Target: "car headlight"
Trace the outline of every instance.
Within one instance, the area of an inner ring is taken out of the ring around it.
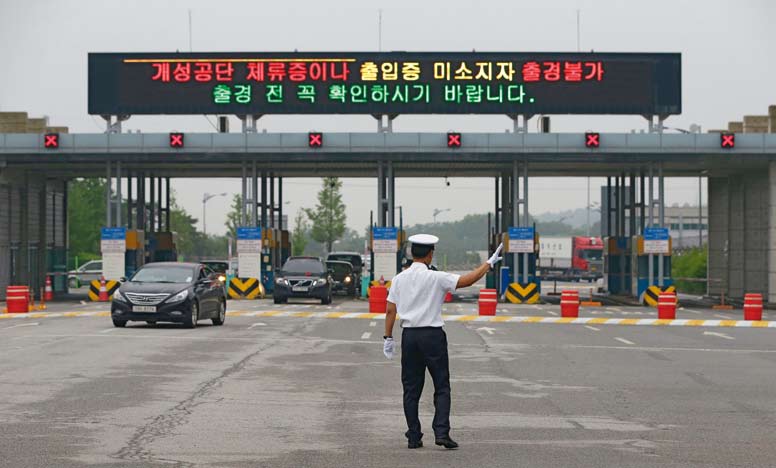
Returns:
[[[226,276],[222,275],[220,275],[219,277],[218,275],[218,280],[222,283],[224,283],[226,280]]]
[[[276,278],[275,282],[276,284],[285,285],[288,283],[286,279],[284,278]]]
[[[188,289],[186,289],[172,296],[165,301],[165,302],[169,303],[173,303],[180,302],[184,300],[188,297]]]
[[[345,283],[349,283],[351,282],[351,278],[350,276],[346,276],[344,280]]]
[[[113,300],[115,300],[121,302],[127,302],[127,300],[123,294],[117,289],[113,294]]]
[[[315,284],[316,286],[325,285],[327,284],[327,279],[323,278],[319,278],[321,279],[316,280]]]

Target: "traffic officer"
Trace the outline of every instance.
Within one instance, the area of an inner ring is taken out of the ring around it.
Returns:
[[[447,340],[443,327],[442,307],[446,293],[473,285],[500,261],[501,244],[487,261],[471,272],[461,275],[431,270],[430,266],[433,258],[435,244],[440,240],[434,235],[418,234],[409,237],[413,262],[411,266],[394,277],[389,291],[385,324],[384,353],[387,358],[392,359],[395,351],[395,342],[393,338],[393,326],[398,312],[402,329],[401,357],[404,411],[408,427],[406,434],[409,449],[423,447],[421,426],[418,416],[418,406],[425,380],[425,370],[429,369],[434,385],[434,398],[435,414],[432,425],[436,444],[451,449],[457,448],[458,444],[450,438],[450,391]]]

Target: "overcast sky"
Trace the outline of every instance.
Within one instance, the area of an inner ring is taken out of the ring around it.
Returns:
[[[693,122],[705,129],[720,128],[746,114],[765,114],[768,104],[776,103],[776,27],[776,3],[766,0],[655,0],[648,2],[616,0],[547,0],[532,2],[510,0],[482,2],[444,0],[340,1],[138,0],[0,0],[0,111],[28,111],[32,117],[48,115],[52,125],[69,126],[72,132],[102,132],[105,122],[87,114],[87,52],[165,52],[189,50],[188,11],[192,13],[193,51],[373,51],[378,49],[378,9],[382,9],[382,50],[420,51],[577,51],[576,10],[581,12],[581,49],[605,52],[682,52],[683,114],[667,120],[670,127],[688,128]],[[411,224],[431,221],[434,208],[451,208],[437,220],[455,220],[466,214],[493,210],[492,180],[452,179],[448,188],[442,179],[397,179],[397,205],[404,205],[405,223]],[[318,131],[376,131],[376,121],[370,116],[267,116],[258,121],[258,128],[271,132]],[[483,132],[503,132],[512,122],[501,116],[400,116],[394,123],[394,132],[461,130]],[[585,179],[565,179],[562,188],[549,179],[531,180],[530,212],[538,213],[585,206]],[[557,132],[600,131],[627,131],[646,128],[646,121],[639,117],[553,116],[552,129]],[[348,207],[348,226],[362,230],[376,204],[376,187],[374,179],[344,179],[344,200]],[[211,124],[204,116],[133,116],[123,128],[162,133],[173,129],[191,132],[214,131]],[[239,179],[192,184],[182,179],[172,183],[181,204],[199,218],[203,192],[239,192]],[[288,179],[285,184],[286,211],[292,216],[301,206],[312,206],[320,182],[315,179]],[[677,179],[667,183],[667,203],[697,202],[697,180]],[[211,200],[208,205],[208,232],[221,232],[228,203],[226,197]],[[598,190],[592,190],[592,201],[598,201]]]

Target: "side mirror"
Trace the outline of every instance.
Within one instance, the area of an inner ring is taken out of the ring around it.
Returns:
[[[122,276],[122,277],[119,278],[119,282],[121,283],[125,283],[127,280],[127,278]]]

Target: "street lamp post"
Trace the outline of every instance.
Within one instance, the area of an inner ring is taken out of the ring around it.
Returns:
[[[204,193],[203,196],[203,234],[207,236],[206,227],[206,203],[211,199],[218,196],[225,196],[228,194],[226,193],[214,194]]]

